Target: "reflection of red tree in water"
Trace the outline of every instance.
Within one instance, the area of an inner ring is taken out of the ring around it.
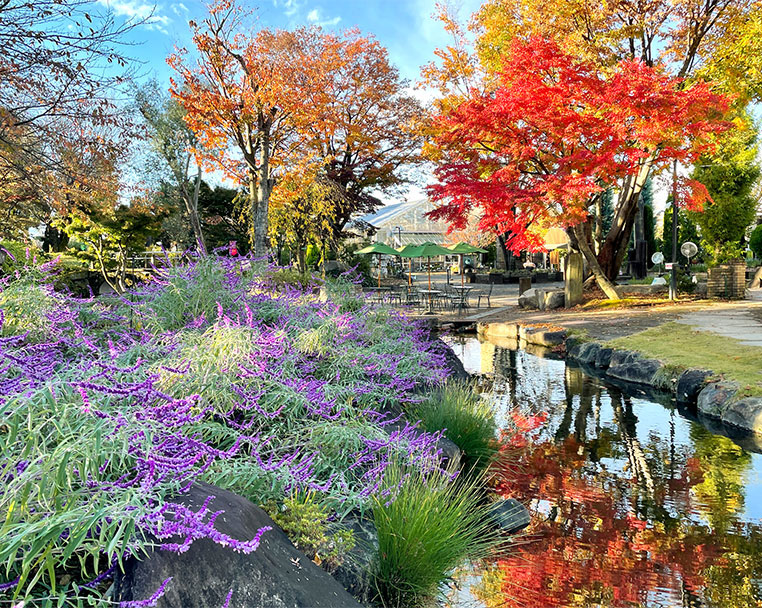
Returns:
[[[516,427],[522,431],[510,437],[505,449],[519,454],[519,463],[504,471],[498,490],[503,496],[512,496],[527,504],[539,499],[526,542],[518,544],[511,555],[497,561],[502,575],[494,580],[501,589],[482,589],[481,595],[499,593],[503,602],[489,601],[493,605],[532,607],[606,606],[615,607],[676,605],[695,606],[697,591],[704,583],[701,573],[713,558],[715,551],[707,550],[708,530],[684,518],[654,518],[647,522],[636,514],[637,479],[611,475],[599,464],[591,463],[583,446],[571,436],[560,442],[542,439],[527,427],[542,425],[542,418],[529,422],[519,416]],[[701,481],[693,462],[686,462],[663,489],[656,491],[656,503],[668,491],[672,503],[690,501],[690,487]],[[687,512],[688,504],[677,504],[676,509]]]

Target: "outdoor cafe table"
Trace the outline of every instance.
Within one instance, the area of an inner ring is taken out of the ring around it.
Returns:
[[[442,291],[438,290],[418,289],[420,294],[428,296],[429,310],[425,314],[434,314],[432,306],[432,296],[442,294]]]
[[[390,292],[392,288],[388,286],[384,286],[376,287],[378,286],[373,286],[365,289],[365,291],[373,295],[374,297],[374,301],[381,301],[385,292]]]

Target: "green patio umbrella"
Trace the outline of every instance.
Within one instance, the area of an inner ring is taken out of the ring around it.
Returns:
[[[357,251],[358,254],[364,254],[387,255],[397,256],[400,255],[398,251],[387,245],[379,242]],[[379,263],[378,286],[380,288],[381,271]]]
[[[423,257],[427,258],[436,257],[442,255],[452,255],[451,251],[443,247],[430,242],[428,242],[418,246],[417,251],[418,255],[415,257]],[[428,270],[428,290],[431,291],[431,270],[430,261],[429,259]],[[429,306],[429,310],[427,314],[433,314],[431,293],[428,294]]]
[[[421,257],[421,245],[411,245],[409,244],[402,247],[397,250],[399,256],[405,258],[409,258],[410,260],[408,279],[408,284],[411,288],[412,264],[412,259],[416,257]]]
[[[464,254],[475,253],[487,253],[487,250],[469,244],[464,242],[460,242],[449,247],[450,252],[459,254],[459,266],[461,270],[461,288],[464,284],[464,277],[462,259]]]

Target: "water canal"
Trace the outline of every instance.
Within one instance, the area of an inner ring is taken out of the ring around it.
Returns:
[[[749,608],[762,606],[762,455],[746,442],[745,449],[727,437],[716,435],[665,400],[644,397],[611,385],[563,361],[498,346],[469,337],[448,340],[470,372],[482,375],[485,390],[491,388],[500,427],[522,428],[516,439],[520,455],[500,493],[517,498],[530,509],[534,520],[510,551],[485,569],[460,573],[460,589],[452,593],[448,605],[455,608],[636,607],[659,608],[690,607]]]

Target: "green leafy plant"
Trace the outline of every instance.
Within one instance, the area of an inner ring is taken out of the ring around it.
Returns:
[[[497,427],[492,406],[485,400],[481,398],[475,386],[469,383],[450,383],[431,394],[428,398],[412,407],[409,413],[413,419],[419,419],[423,429],[432,432],[443,430],[443,434],[463,451],[463,459],[464,469],[479,471],[485,470],[497,455],[499,448],[496,438]]]
[[[283,501],[282,507],[272,503],[265,504],[265,509],[297,547],[318,564],[330,570],[342,563],[344,557],[356,544],[351,530],[329,530],[329,510],[318,502],[314,492],[294,493]]]
[[[414,607],[423,605],[435,598],[452,571],[467,560],[477,560],[485,557],[500,544],[501,538],[490,528],[489,503],[484,501],[482,476],[464,481],[452,481],[448,474],[427,476],[394,464],[387,475],[387,495],[380,493],[374,498],[373,515],[378,534],[379,548],[373,574],[378,601],[385,607]]]

